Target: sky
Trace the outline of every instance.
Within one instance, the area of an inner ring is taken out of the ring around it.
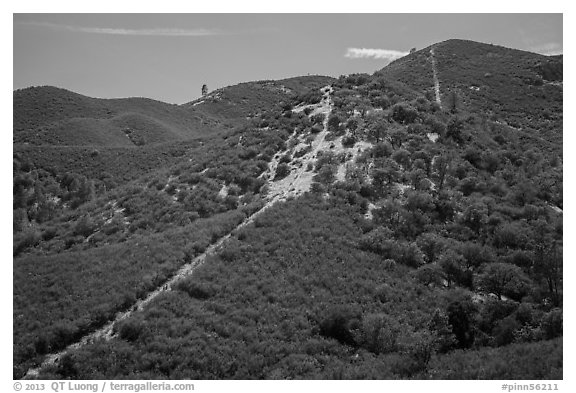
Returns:
[[[207,84],[209,90],[248,81],[317,74],[333,76],[362,72],[372,73],[414,48],[421,49],[437,42],[452,38],[467,39],[545,54],[561,54],[563,50],[563,14],[13,14],[13,89],[32,86],[53,85],[93,97],[108,98],[141,96],[178,104],[199,98],[202,84]]]

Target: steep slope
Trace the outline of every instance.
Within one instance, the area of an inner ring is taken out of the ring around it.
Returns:
[[[432,98],[434,85],[433,61],[436,65],[442,103],[450,109],[474,112],[533,137],[540,137],[556,146],[555,152],[561,155],[562,133],[562,56],[546,56],[494,45],[462,40],[448,40],[417,51],[393,62],[377,73],[401,81]]]
[[[220,89],[203,99],[183,105],[173,105],[145,98],[109,99],[92,98],[54,87],[36,87],[18,90],[13,93],[14,122],[13,138],[14,152],[18,154],[18,162],[22,160],[56,175],[73,172],[101,182],[106,182],[108,188],[133,179],[151,170],[176,163],[199,137],[211,139],[227,135],[248,124],[251,117],[267,111],[279,112],[302,94],[318,89],[333,79],[329,77],[310,76],[290,78],[280,81],[268,81],[244,83]]]
[[[335,79],[317,77],[246,83],[214,92],[181,108],[238,125],[191,141],[105,149],[92,155],[107,162],[119,150],[174,155],[111,190],[89,183],[91,179],[44,170],[16,156],[14,182],[14,377],[67,378],[150,378],[179,379],[240,378],[433,378],[437,376],[475,378],[551,378],[562,374],[562,274],[562,164],[556,155],[547,153],[561,147],[561,142],[545,139],[541,129],[521,129],[508,124],[504,117],[491,116],[481,104],[460,94],[451,106],[450,83],[468,83],[479,70],[451,79],[442,63],[456,69],[477,54],[469,48],[455,48],[458,60],[450,64],[442,44],[405,58],[415,67],[434,56],[435,67],[421,75],[426,90],[409,80],[411,66],[405,65],[405,83],[385,73],[348,75]],[[498,100],[507,85],[488,90],[486,100]],[[104,169],[89,160],[83,169],[97,177]],[[559,67],[547,67],[549,78],[560,78]],[[49,146],[66,158],[68,146]],[[433,89],[437,85],[443,106],[438,105]],[[400,60],[391,69],[403,74]],[[459,362],[458,372],[450,363]]]

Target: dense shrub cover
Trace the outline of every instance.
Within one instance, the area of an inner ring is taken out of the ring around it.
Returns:
[[[299,80],[253,82],[208,96],[203,114],[235,123],[212,136],[175,145],[165,144],[122,162],[153,156],[160,168],[143,167],[127,174],[107,174],[95,164],[112,156],[108,149],[75,150],[69,163],[64,158],[49,168],[44,150],[22,147],[14,156],[14,282],[20,286],[14,297],[15,377],[21,377],[26,368],[111,319],[116,311],[128,309],[144,293],[161,285],[174,270],[232,231],[232,237],[194,273],[114,328],[116,337],[76,349],[40,376],[46,378],[163,378],[174,379],[271,378],[476,378],[511,379],[558,378],[562,372],[563,298],[563,208],[560,101],[555,88],[534,76],[533,72],[559,79],[554,65],[539,67],[529,55],[511,72],[510,91],[524,92],[528,82],[535,100],[507,99],[505,79],[499,74],[485,75],[487,88],[477,80],[477,62],[487,53],[500,53],[493,64],[516,64],[498,47],[461,46],[450,41],[436,47],[445,106],[434,104],[428,51],[416,51],[374,75],[353,74],[334,80],[310,79],[315,88],[308,92]],[[245,228],[233,230],[241,221],[264,205],[270,183],[285,177],[300,164],[309,172],[298,181],[312,181],[309,192],[270,207]],[[320,81],[332,84],[331,113],[318,113]],[[327,147],[306,160],[325,124]],[[470,74],[449,73],[459,61],[469,65]],[[90,164],[71,170],[82,157],[90,157]],[[551,113],[542,113],[541,102],[552,102]],[[497,90],[489,107],[485,91]],[[390,78],[403,68],[411,81],[405,77]],[[528,124],[518,114],[533,116]],[[147,144],[130,149],[145,152]],[[446,48],[457,51],[451,59]]]

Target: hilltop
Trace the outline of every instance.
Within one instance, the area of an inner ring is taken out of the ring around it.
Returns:
[[[176,107],[146,99],[98,100],[51,88],[15,93],[21,106],[14,131],[13,240],[14,270],[14,377],[51,379],[315,379],[422,379],[445,378],[482,379],[553,379],[562,377],[563,293],[562,263],[563,203],[561,59],[453,39],[410,54],[373,74],[354,74],[333,78],[317,76],[243,83],[214,91],[199,99]],[[159,136],[147,144],[121,144],[113,122],[130,112],[169,126],[153,131],[139,123],[132,126]],[[72,119],[84,119],[74,131],[92,141],[79,147],[73,137],[55,139],[57,127],[68,127]],[[534,94],[533,101],[522,97],[511,99],[510,94]],[[206,129],[191,126],[212,119]]]
[[[547,56],[490,44],[455,39],[438,43],[410,54],[391,63],[376,73],[401,81],[421,93],[433,97],[433,83],[432,58],[435,59],[440,87],[441,99],[445,106],[456,105],[462,109],[482,115],[498,124],[502,124],[522,133],[534,143],[534,139],[540,138],[544,148],[561,154],[557,147],[562,145],[562,133],[563,61],[562,56]]]

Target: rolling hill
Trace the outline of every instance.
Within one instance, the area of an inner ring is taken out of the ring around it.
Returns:
[[[14,378],[69,379],[549,379],[562,378],[563,276],[562,59],[461,40],[449,40],[415,52],[370,75],[354,74],[334,78],[315,76],[243,83],[213,91],[200,99],[178,106],[145,99],[100,100],[49,87],[14,91],[13,247],[14,285]]]
[[[190,139],[207,134],[220,127],[220,122],[207,116],[188,110],[179,106],[142,98],[114,99],[97,99],[84,96],[62,89],[51,87],[38,87],[14,91],[14,143],[25,143],[35,145],[95,146],[124,147]]]

